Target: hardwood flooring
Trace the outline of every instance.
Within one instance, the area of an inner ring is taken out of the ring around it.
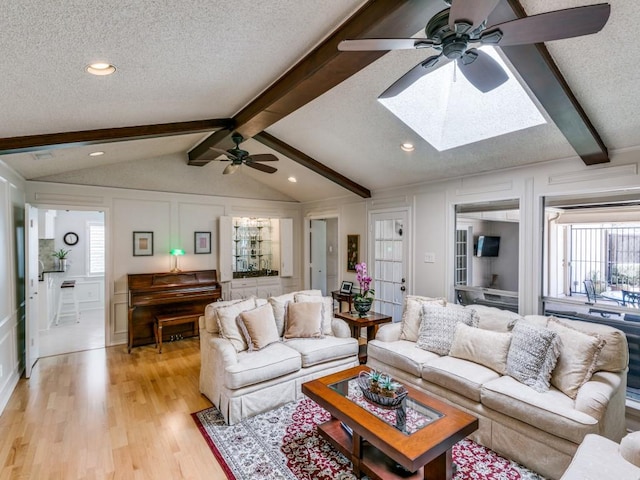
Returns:
[[[128,355],[125,346],[79,352],[40,359],[36,365],[31,380],[21,380],[0,418],[0,480],[13,479],[226,479],[224,473],[190,417],[191,413],[211,406],[210,402],[198,392],[198,383],[200,359],[198,338],[163,344],[163,353],[159,355],[153,346],[137,347]]]

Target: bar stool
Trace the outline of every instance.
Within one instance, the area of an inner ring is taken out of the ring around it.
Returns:
[[[59,323],[60,316],[72,316],[76,318],[76,323],[80,323],[79,312],[79,306],[75,290],[75,280],[66,280],[62,282],[58,303],[57,313],[55,323],[56,327]]]

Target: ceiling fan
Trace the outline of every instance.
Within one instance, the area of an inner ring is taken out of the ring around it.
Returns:
[[[243,136],[235,132],[232,136],[232,140],[235,144],[235,148],[224,150],[213,147],[208,147],[214,152],[225,155],[228,158],[220,159],[220,161],[231,161],[231,163],[225,167],[222,174],[233,174],[243,164],[247,166],[261,171],[267,173],[275,173],[277,169],[269,165],[264,165],[258,162],[278,161],[278,158],[272,154],[257,154],[251,155],[245,150],[239,148],[240,143],[244,141]]]
[[[501,0],[444,0],[450,7],[443,10],[430,19],[425,27],[426,38],[395,38],[342,40],[337,48],[342,51],[363,51],[431,48],[441,51],[438,55],[431,56],[414,67],[383,92],[378,98],[394,97],[425,75],[453,61],[472,85],[482,92],[491,91],[508,80],[508,76],[497,62],[488,54],[475,47],[484,45],[508,46],[537,43],[574,37],[595,33],[602,29],[610,16],[610,5],[606,3],[554,11],[517,19],[487,27],[487,19]]]

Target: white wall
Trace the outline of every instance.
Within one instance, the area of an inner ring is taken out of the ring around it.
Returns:
[[[139,273],[168,272],[172,267],[169,252],[171,248],[183,248],[186,254],[180,258],[180,269],[187,270],[218,269],[218,219],[221,215],[269,217],[277,218],[288,217],[294,220],[294,256],[296,263],[294,276],[283,280],[283,289],[292,290],[301,283],[301,261],[302,227],[299,204],[293,202],[248,200],[235,198],[171,193],[59,184],[44,182],[27,182],[27,199],[38,207],[59,210],[69,209],[73,210],[88,209],[104,211],[107,245],[105,287],[105,300],[108,307],[108,327],[106,345],[112,345],[126,343],[128,316],[127,274]],[[153,231],[154,256],[133,256],[133,231]],[[194,254],[194,231],[212,231],[212,254]],[[223,285],[223,293],[229,290]]]
[[[20,249],[24,250],[24,195],[25,186],[23,180],[0,160],[0,413],[2,412],[12,393],[24,368],[22,360],[24,353],[25,312],[24,295],[24,279],[25,265],[19,263],[17,254]],[[22,247],[16,244],[21,241]]]

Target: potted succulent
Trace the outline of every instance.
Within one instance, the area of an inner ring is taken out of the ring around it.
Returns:
[[[379,383],[381,394],[383,396],[391,398],[395,397],[397,389],[401,387],[400,383],[396,382],[389,376],[384,376]]]
[[[374,369],[374,370],[370,372],[369,376],[370,384],[370,388],[371,392],[375,393],[379,393],[380,389],[379,385],[380,381],[383,376],[382,372],[379,371]]]
[[[58,269],[61,271],[66,271],[67,267],[67,257],[69,254],[71,250],[70,249],[66,250],[63,247],[59,250],[54,252],[52,255],[58,259]]]

